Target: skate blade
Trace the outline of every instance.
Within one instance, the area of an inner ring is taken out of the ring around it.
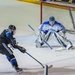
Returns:
[[[19,71],[16,73],[20,74],[24,72],[23,71]]]

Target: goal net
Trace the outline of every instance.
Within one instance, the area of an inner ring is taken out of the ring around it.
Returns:
[[[61,4],[58,4],[54,2],[41,2],[40,9],[40,23],[42,23],[44,21],[48,20],[50,16],[54,16],[57,21],[58,21],[64,25],[66,29],[71,30],[75,30],[75,23],[74,25],[75,17],[75,6],[69,5],[70,4],[67,5],[63,4],[65,5]],[[70,7],[71,11],[69,11],[69,9]],[[72,14],[71,15],[71,13],[72,13]]]

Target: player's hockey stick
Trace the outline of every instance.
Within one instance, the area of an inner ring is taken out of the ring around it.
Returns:
[[[27,52],[24,52],[36,61],[44,68],[44,65],[31,55]],[[12,49],[14,49],[12,45],[11,44]],[[20,51],[20,50],[19,49],[19,51]]]
[[[24,52],[36,61],[44,68],[44,65],[40,62],[27,52]]]
[[[74,20],[72,13],[71,9],[72,10],[71,8],[67,9],[69,10],[70,17],[73,25],[74,30],[75,29],[75,25]]]
[[[28,55],[36,61],[42,66],[43,69],[44,67],[44,75],[48,75],[48,69],[52,67],[53,67],[53,65],[47,66],[49,65],[44,65],[40,62],[27,52],[25,53]],[[40,69],[39,67],[38,69]],[[23,70],[24,70],[24,69],[23,68]],[[37,69],[36,68],[36,70],[37,70]]]
[[[42,39],[43,43],[44,42],[51,50],[52,48],[46,41]],[[30,25],[28,25],[31,29],[35,32],[34,28]],[[35,35],[37,35],[36,32]]]
[[[48,69],[53,67],[53,65],[49,65],[48,67],[48,65],[44,65],[35,58],[30,54],[27,52],[25,52],[25,53],[35,60],[37,62],[43,67],[41,68],[31,68],[33,69],[21,68],[24,70],[29,70],[27,71],[32,70],[33,70],[37,69],[35,70],[40,69],[44,69],[44,73],[46,74],[43,75],[48,75]],[[15,73],[13,72],[6,72],[9,73]],[[13,47],[12,49],[14,49]]]

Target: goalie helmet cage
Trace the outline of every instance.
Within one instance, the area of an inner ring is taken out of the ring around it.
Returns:
[[[75,30],[75,26],[74,22],[75,18],[75,6],[74,6],[67,4],[68,5],[64,4],[60,3],[61,4],[53,2],[48,2],[44,1],[46,2],[42,1],[41,0],[40,7],[40,24],[45,21],[49,19],[50,16],[54,16],[56,20],[64,25],[66,29],[71,30]],[[70,14],[69,8],[73,9],[71,11],[71,12]]]

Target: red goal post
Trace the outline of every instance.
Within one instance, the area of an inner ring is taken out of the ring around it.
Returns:
[[[40,9],[40,24],[44,21],[48,20],[50,16],[54,16],[56,20],[62,23],[66,28],[70,30],[74,30],[75,28],[75,24],[73,23],[75,20],[75,6],[67,4],[58,3],[54,2],[45,2],[47,1],[43,2],[41,0]],[[71,12],[73,14],[70,15],[69,7],[70,8],[72,9]]]

